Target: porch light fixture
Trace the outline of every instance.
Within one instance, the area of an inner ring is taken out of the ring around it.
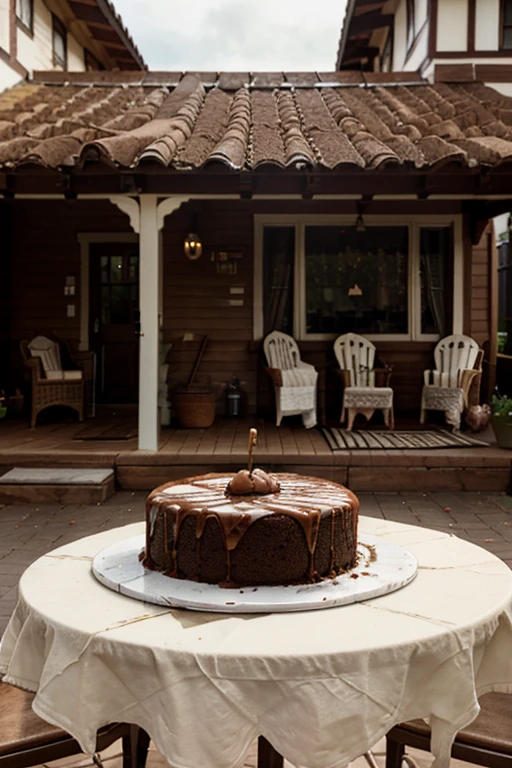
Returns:
[[[200,258],[202,254],[202,245],[198,233],[190,232],[185,239],[184,244],[184,252],[188,259],[192,260],[196,260]]]
[[[357,232],[364,232],[366,228],[362,214],[361,213],[357,216],[355,228]]]
[[[192,212],[190,224],[190,230],[184,241],[184,251],[187,258],[191,260],[196,260],[200,258],[202,254],[202,245],[200,237],[197,233],[198,229],[197,216],[197,212],[193,210]]]

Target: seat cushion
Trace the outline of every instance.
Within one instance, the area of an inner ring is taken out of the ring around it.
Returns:
[[[388,387],[353,387],[352,386],[344,388],[343,401],[344,408],[361,408],[390,409],[393,404],[393,390]]]
[[[478,717],[468,726],[458,733],[456,740],[461,743],[481,748],[495,751],[512,756],[512,694],[490,693],[480,698],[481,711]],[[413,720],[401,725],[400,728],[404,728],[414,733],[426,736],[430,736],[430,727],[422,720]]]
[[[6,683],[0,683],[0,721],[2,726],[0,730],[0,755],[5,755],[18,750],[31,748],[67,738],[68,734],[59,728],[45,722],[34,713],[31,707],[34,695]]]

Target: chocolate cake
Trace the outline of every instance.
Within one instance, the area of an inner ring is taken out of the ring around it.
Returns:
[[[252,472],[244,470],[235,475],[209,474],[172,482],[155,489],[148,497],[146,505],[146,546],[142,561],[146,568],[160,571],[172,577],[227,586],[283,585],[315,582],[325,578],[330,578],[355,566],[359,500],[343,486],[321,479],[292,474],[269,475],[257,469]]]

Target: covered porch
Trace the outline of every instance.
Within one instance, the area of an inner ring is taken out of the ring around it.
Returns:
[[[340,399],[331,346],[337,333],[357,329],[373,339],[380,357],[392,367],[396,409],[412,417],[419,412],[423,370],[431,364],[433,347],[442,333],[470,334],[485,350],[482,399],[487,400],[494,386],[497,348],[496,255],[488,220],[510,207],[512,145],[505,122],[508,99],[480,85],[429,85],[413,75],[404,81],[400,73],[371,73],[372,82],[341,72],[301,74],[108,74],[38,73],[35,80],[1,96],[6,141],[0,146],[2,227],[6,234],[5,280],[0,283],[0,385],[12,391],[20,376],[19,342],[33,335],[54,331],[80,353],[93,353],[96,364],[94,391],[107,403],[138,403],[138,431],[133,445],[80,447],[64,424],[60,449],[44,425],[19,438],[46,462],[52,459],[114,461],[120,483],[136,483],[136,467],[162,466],[161,476],[202,464],[207,454],[222,465],[239,463],[239,438],[222,436],[242,425],[223,421],[225,384],[235,372],[243,382],[248,422],[264,418],[266,461],[277,466],[365,467],[363,450],[353,460],[331,452],[321,435],[289,425],[278,431],[272,426],[273,396],[261,350],[263,335],[279,326],[297,339],[304,359],[319,369],[319,421],[339,415]],[[169,368],[166,384],[170,389],[186,379],[203,336],[210,338],[201,372],[216,397],[217,423],[205,433],[160,428],[159,370],[164,352]],[[427,318],[424,275],[432,255],[441,299]],[[315,266],[337,256],[348,278],[331,285],[328,268],[317,286]],[[203,254],[184,254],[184,238],[199,230]],[[288,277],[277,296],[280,312],[270,311],[282,265]],[[398,451],[387,460],[383,451],[365,465],[396,466]],[[35,97],[51,106],[41,117],[33,112]],[[338,473],[339,480],[356,483],[356,471]],[[488,144],[493,125],[502,138]],[[337,251],[340,231],[346,240],[343,253]],[[476,449],[470,449],[469,464],[477,466]],[[421,465],[416,452],[409,466]]]
[[[487,446],[427,449],[332,450],[319,429],[305,430],[298,421],[284,424],[278,429],[273,423],[254,418],[238,419],[218,418],[210,429],[181,429],[172,427],[161,430],[157,451],[139,450],[137,437],[115,440],[101,438],[109,427],[128,434],[135,423],[135,413],[99,418],[90,422],[92,439],[79,439],[84,427],[72,420],[42,424],[36,430],[27,430],[25,422],[5,420],[0,431],[0,475],[12,467],[100,467],[113,469],[118,487],[133,490],[148,490],[172,479],[211,472],[234,472],[246,465],[249,428],[257,426],[259,439],[255,455],[255,464],[269,470],[319,476],[345,484],[355,491],[385,492],[446,490],[451,491],[505,492],[511,488],[512,452],[496,447],[490,430],[478,436],[491,443]]]

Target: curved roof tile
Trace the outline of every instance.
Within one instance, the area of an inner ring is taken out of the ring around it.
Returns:
[[[52,169],[97,161],[128,169],[147,161],[156,161],[175,171],[200,169],[210,162],[220,162],[234,170],[252,170],[268,165],[284,168],[288,167],[378,169],[391,163],[419,169],[454,161],[469,166],[494,166],[512,158],[512,100],[480,83],[406,85],[388,82],[375,74],[376,85],[367,86],[358,82],[319,82],[317,73],[298,74],[274,73],[211,75],[204,81],[200,73],[142,78],[137,83],[117,77],[112,85],[90,79],[87,72],[69,83],[64,72],[60,83],[25,83],[0,94],[0,167],[9,168],[32,162]]]

